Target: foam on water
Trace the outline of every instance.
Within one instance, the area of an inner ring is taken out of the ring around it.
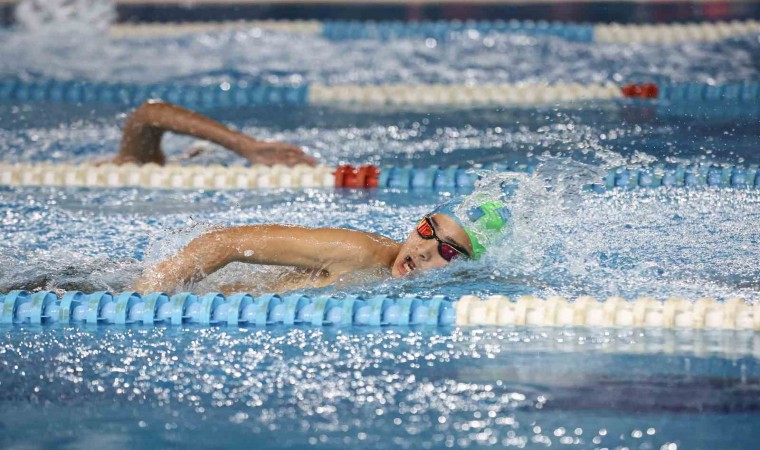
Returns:
[[[115,6],[113,0],[20,0],[15,7],[14,12],[16,22],[25,30],[37,32],[53,29],[66,29],[80,36],[88,30],[94,29],[104,31],[116,20]]]
[[[563,173],[557,173],[549,179],[543,165],[538,167],[537,175],[524,180],[510,204],[513,214],[511,230],[489,257],[488,266],[493,268],[491,276],[520,279],[533,286],[542,297],[557,294],[568,296],[591,295],[602,297],[653,295],[657,297],[681,296],[691,298],[706,296],[728,297],[741,296],[756,300],[760,295],[760,272],[752,255],[760,251],[760,234],[756,229],[760,215],[760,195],[744,190],[721,191],[713,190],[661,190],[615,191],[599,196],[579,193],[584,177],[572,178],[576,171],[569,162],[553,161],[564,165]]]

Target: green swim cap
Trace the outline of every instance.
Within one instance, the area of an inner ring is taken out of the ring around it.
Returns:
[[[509,222],[511,214],[505,204],[499,201],[487,201],[467,211],[467,220],[463,221],[455,211],[462,203],[463,199],[456,199],[440,205],[433,210],[431,214],[444,214],[450,217],[458,223],[464,230],[470,239],[473,248],[472,259],[478,259],[487,249],[489,235],[503,231]]]

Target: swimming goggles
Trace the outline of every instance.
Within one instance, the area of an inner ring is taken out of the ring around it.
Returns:
[[[429,215],[426,215],[417,225],[416,230],[420,237],[427,240],[434,239],[438,242],[438,251],[441,257],[448,262],[449,262],[461,255],[463,255],[468,258],[470,257],[469,253],[461,247],[455,244],[444,241],[437,236]]]

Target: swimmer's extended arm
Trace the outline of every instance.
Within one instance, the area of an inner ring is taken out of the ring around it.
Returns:
[[[233,227],[207,232],[191,241],[188,245],[173,256],[145,272],[135,285],[135,290],[144,292],[172,290],[188,281],[197,281],[233,262],[244,262],[258,264],[288,266],[327,271],[327,274],[378,266],[390,266],[397,253],[398,244],[388,238],[358,231],[326,228],[315,229],[291,226],[270,225]]]
[[[165,163],[165,158],[160,145],[163,134],[167,131],[188,135],[213,142],[231,150],[254,164],[283,164],[287,165],[304,164],[315,165],[315,160],[307,155],[299,148],[288,144],[277,142],[263,142],[228,128],[221,124],[206,117],[175,105],[159,101],[149,101],[144,103],[129,116],[124,126],[122,139],[119,152],[112,162],[118,164],[131,162],[140,164],[153,162],[161,165]]]

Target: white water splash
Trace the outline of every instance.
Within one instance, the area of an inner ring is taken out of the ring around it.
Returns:
[[[25,57],[23,52],[29,44],[22,39],[11,37],[0,46],[0,57],[6,62],[0,70],[0,76],[26,70],[47,78],[146,83],[180,81],[190,84],[204,84],[266,81],[270,83],[377,84],[461,83],[465,84],[508,83],[606,82],[621,83],[644,80],[693,81],[707,83],[723,83],[757,78],[758,71],[755,64],[760,44],[754,36],[743,36],[715,43],[691,42],[671,44],[609,44],[572,42],[549,36],[527,37],[523,35],[496,33],[475,39],[464,35],[453,35],[448,41],[433,48],[427,47],[424,39],[333,41],[317,36],[249,28],[167,37],[100,39],[96,44],[77,38],[80,46],[66,50],[66,59],[59,61],[61,52],[56,41],[49,42],[43,54]],[[103,30],[107,28],[107,13],[71,17],[76,20],[49,22],[41,20],[47,14],[39,13],[26,20],[25,28],[36,30],[45,24],[56,23],[54,28],[82,32],[64,24],[88,24],[83,29]],[[55,65],[47,65],[48,60],[56,61]]]
[[[75,28],[79,30],[90,28],[103,31],[107,29],[116,17],[115,7],[112,0],[22,0],[15,8],[15,19],[22,27],[28,30],[39,30],[43,28],[56,27]]]

